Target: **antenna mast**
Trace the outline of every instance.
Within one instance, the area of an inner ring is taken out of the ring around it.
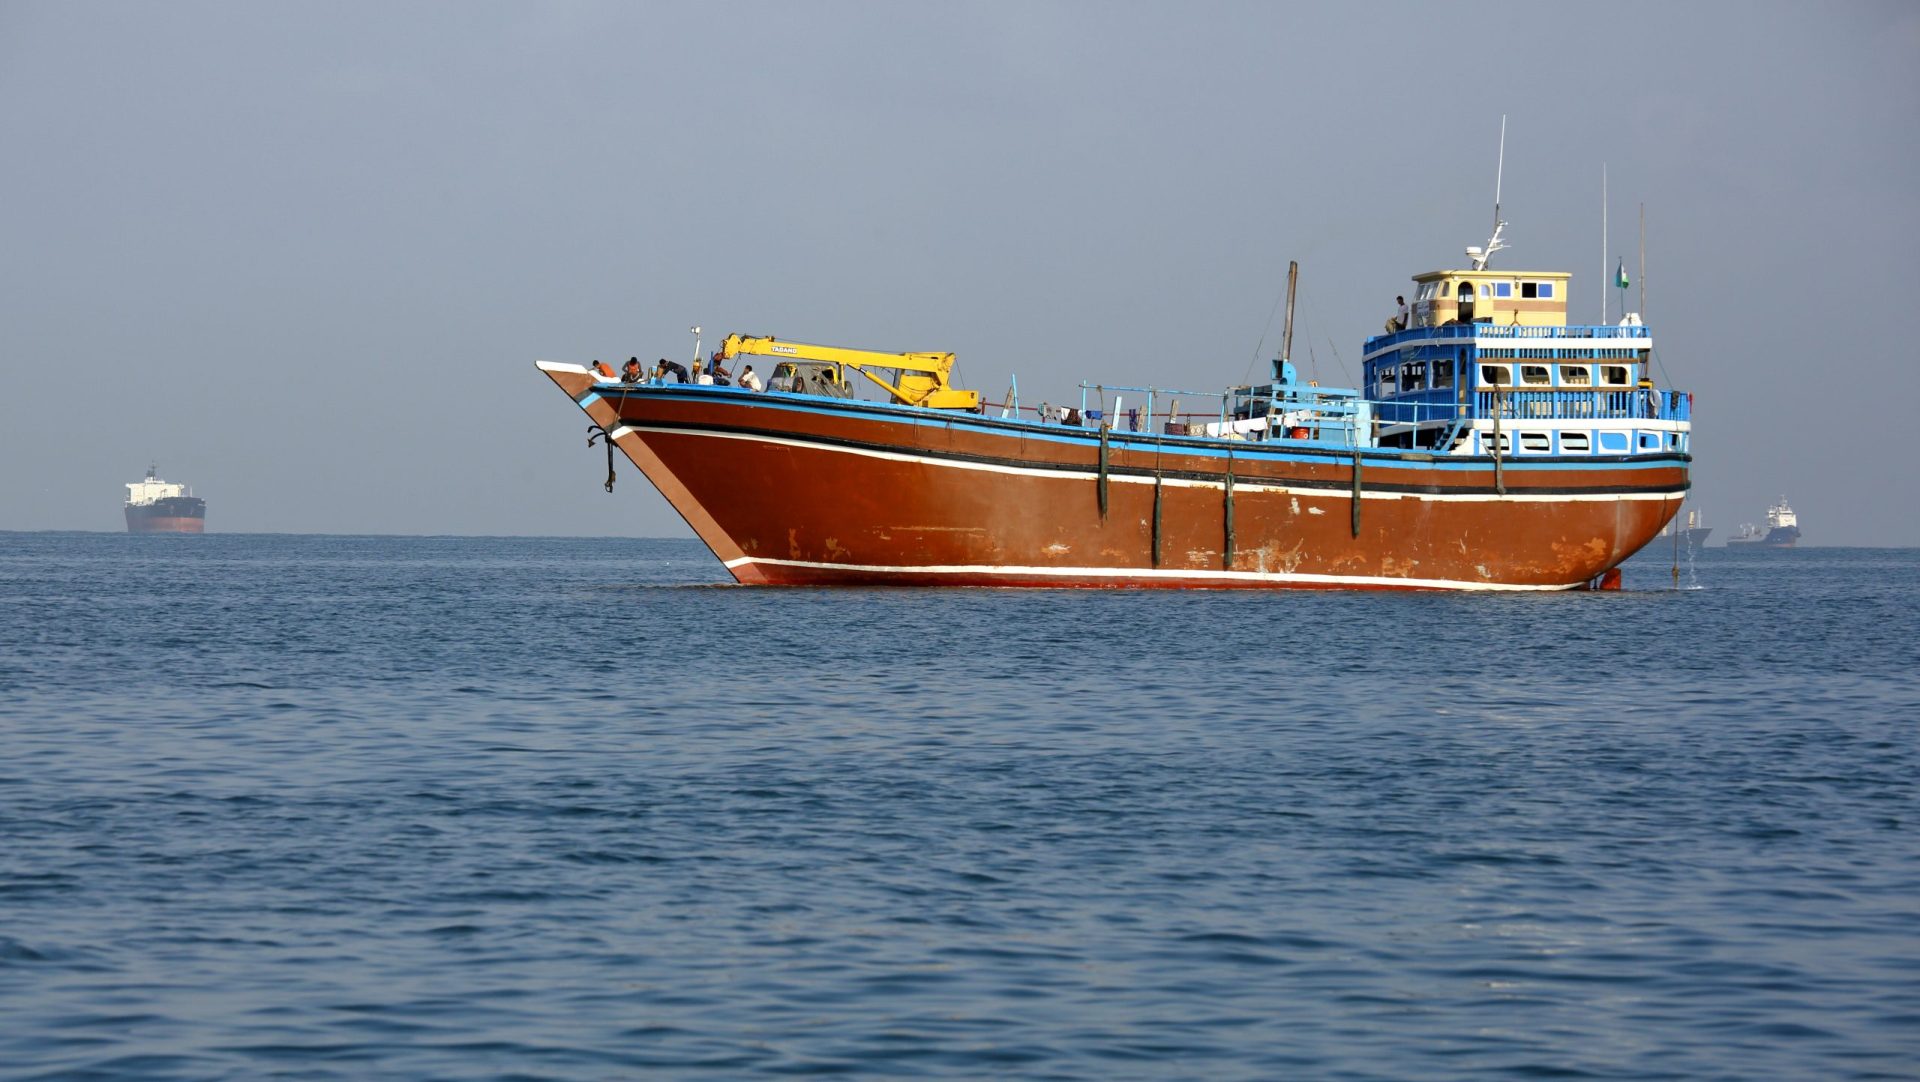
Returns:
[[[1473,270],[1484,270],[1493,253],[1507,247],[1500,239],[1505,223],[1501,218],[1501,194],[1504,164],[1504,140],[1507,115],[1503,114],[1502,118],[1496,179],[1496,192],[1493,231],[1485,248],[1468,247],[1467,254],[1471,261]]]
[[[1602,222],[1602,271],[1599,279],[1602,286],[1602,312],[1600,324],[1604,325],[1608,322],[1607,313],[1608,308],[1607,293],[1609,286],[1608,274],[1605,264],[1608,260],[1607,216],[1608,212],[1607,185],[1607,167],[1603,161]]]
[[[1504,137],[1507,117],[1504,113],[1502,117],[1497,161],[1496,180],[1496,195],[1494,213],[1494,227],[1496,235],[1503,223],[1500,218],[1504,160]]]

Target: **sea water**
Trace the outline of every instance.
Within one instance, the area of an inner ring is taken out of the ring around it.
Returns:
[[[1660,545],[1629,566],[1623,593],[1539,595],[744,589],[692,541],[0,533],[0,1077],[86,1079],[759,1077],[803,1073],[874,1077],[1870,1079],[1920,1075],[1919,553],[1909,550],[1705,551],[1678,592]]]

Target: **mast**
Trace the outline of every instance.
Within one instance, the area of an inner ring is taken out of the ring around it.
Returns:
[[[1608,210],[1606,166],[1603,162],[1602,219],[1602,268],[1600,278],[1602,289],[1602,306],[1600,324],[1604,325],[1608,322],[1607,313],[1607,291],[1610,285],[1608,272],[1605,265],[1608,260],[1607,235],[1607,214]]]
[[[1493,254],[1506,247],[1500,239],[1505,224],[1500,215],[1504,159],[1504,139],[1507,115],[1503,114],[1502,118],[1496,178],[1496,190],[1493,231],[1485,247],[1469,247],[1466,251],[1473,270],[1484,270]]]
[[[1501,217],[1501,203],[1504,162],[1504,139],[1507,116],[1502,114],[1496,174],[1496,194],[1494,211],[1493,236],[1497,238],[1502,224]],[[1491,257],[1494,242],[1490,240],[1488,256]]]
[[[1645,268],[1646,264],[1644,203],[1640,203],[1639,208],[1639,275],[1639,299],[1638,310],[1641,320],[1645,321]]]
[[[1284,375],[1291,358],[1291,342],[1293,333],[1295,298],[1298,270],[1298,261],[1290,261],[1289,268],[1286,308],[1281,355],[1283,365],[1280,373],[1275,376]]]

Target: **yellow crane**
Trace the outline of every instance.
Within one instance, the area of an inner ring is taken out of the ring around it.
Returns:
[[[835,366],[835,382],[844,383],[843,369],[855,370],[888,391],[895,403],[947,409],[976,410],[981,402],[977,391],[952,388],[949,381],[956,358],[952,352],[888,353],[817,345],[735,334],[727,336],[719,353],[723,360],[741,356],[763,356],[794,361],[811,361]]]

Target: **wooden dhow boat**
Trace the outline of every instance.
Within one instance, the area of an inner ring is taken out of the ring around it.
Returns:
[[[1364,389],[1334,389],[1301,382],[1289,358],[1293,283],[1289,283],[1287,344],[1267,380],[1216,394],[1082,384],[1077,407],[983,406],[977,392],[952,387],[953,354],[874,352],[734,335],[712,359],[720,371],[756,357],[773,366],[764,391],[698,374],[685,382],[662,367],[626,382],[597,367],[541,360],[537,365],[650,480],[740,584],[1061,587],[1362,588],[1453,590],[1560,590],[1617,586],[1617,568],[1672,520],[1689,488],[1690,395],[1652,386],[1650,331],[1632,314],[1617,324],[1569,325],[1566,273],[1491,270],[1486,257],[1500,248],[1498,224],[1486,248],[1467,248],[1469,267],[1415,275],[1414,302],[1364,347]]]

